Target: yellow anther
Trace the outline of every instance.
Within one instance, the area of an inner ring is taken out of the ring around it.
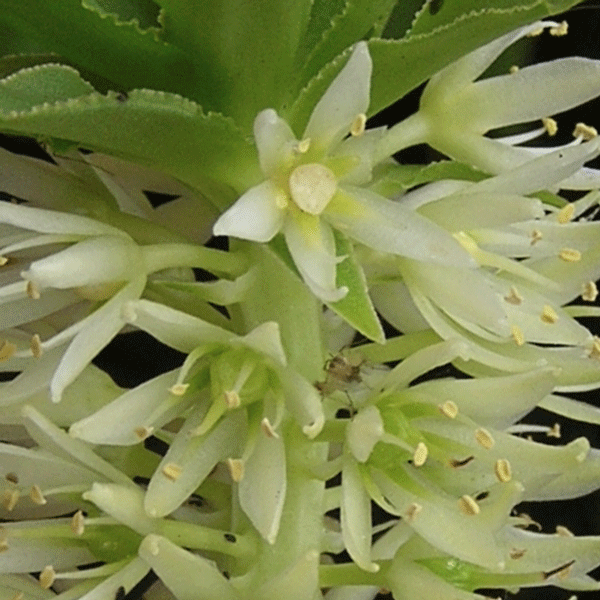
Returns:
[[[594,302],[598,295],[598,289],[595,282],[589,281],[582,286],[582,292],[581,296],[583,300],[590,302]]]
[[[411,503],[407,509],[405,518],[409,523],[413,521],[418,515],[422,510],[422,505],[415,503]]]
[[[70,524],[72,532],[76,535],[79,536],[83,534],[85,529],[83,512],[79,509],[73,516]]]
[[[289,204],[289,202],[287,194],[282,190],[278,190],[276,194],[275,195],[275,203],[278,208],[282,210],[287,208]]]
[[[229,409],[233,409],[238,408],[241,404],[241,400],[239,394],[235,391],[226,391],[222,393],[226,404]]]
[[[557,134],[558,128],[557,121],[552,118],[546,117],[542,119],[542,124],[548,135],[553,136]]]
[[[11,490],[5,490],[2,497],[2,504],[7,511],[10,512],[14,509],[18,501],[20,496],[20,492],[16,488]]]
[[[141,427],[136,427],[134,430],[135,435],[142,441],[146,439],[151,436],[154,430],[154,427],[150,426],[139,426]]]
[[[512,74],[513,74],[519,71],[519,67],[516,65],[512,65],[509,69],[509,73]]]
[[[534,245],[543,239],[543,235],[541,231],[536,229],[533,229],[530,235],[531,239],[530,245]]]
[[[547,431],[546,436],[555,438],[560,439],[561,435],[560,423],[555,423],[553,427],[549,430]]]
[[[4,256],[0,256],[0,267],[5,266],[9,261],[9,259],[8,258]]]
[[[427,459],[428,455],[428,448],[423,442],[419,442],[417,445],[413,455],[413,463],[415,467],[420,467],[424,465]]]
[[[523,346],[525,343],[525,337],[523,332],[520,327],[516,325],[512,325],[511,328],[511,335],[517,346]]]
[[[463,514],[471,516],[479,514],[480,508],[476,501],[472,497],[468,495],[463,495],[458,501],[459,508]]]
[[[584,141],[588,141],[594,138],[598,135],[597,129],[582,122],[578,122],[575,127],[572,135],[576,138],[581,137]]]
[[[516,288],[512,286],[507,296],[504,297],[504,300],[509,303],[515,305],[519,305],[523,302],[523,298]]]
[[[494,468],[494,472],[497,479],[501,482],[507,482],[511,480],[512,474],[511,466],[508,460],[504,459],[498,459],[495,464]]]
[[[566,224],[570,222],[573,218],[575,210],[575,205],[572,203],[568,203],[560,209],[560,210],[557,214],[557,219],[558,223],[562,224]]]
[[[240,459],[235,459],[229,458],[225,461],[232,480],[235,482],[239,482],[243,479],[244,475],[244,462]]]
[[[297,144],[296,148],[297,152],[301,154],[305,154],[309,150],[311,143],[311,138],[307,138],[302,140]]]
[[[561,525],[557,525],[556,528],[556,534],[562,537],[575,537],[575,535],[566,527]]]
[[[30,343],[30,347],[32,354],[35,358],[39,358],[43,355],[43,350],[41,340],[39,334],[34,334],[31,339]]]
[[[181,475],[183,467],[174,463],[167,463],[162,469],[162,474],[172,481],[177,481]]]
[[[31,488],[29,494],[30,498],[34,504],[39,505],[46,505],[47,501],[40,488],[36,483]]]
[[[569,248],[562,248],[559,253],[559,258],[566,262],[577,262],[581,260],[581,252],[575,249]]]
[[[549,324],[553,324],[557,322],[559,317],[553,308],[549,305],[544,305],[540,317],[543,322]]]
[[[447,417],[453,419],[458,415],[458,407],[453,401],[449,400],[438,406],[439,409],[442,414]]]
[[[509,555],[511,559],[519,559],[523,557],[526,552],[526,549],[512,548],[509,552]]]
[[[31,299],[37,300],[41,297],[39,289],[36,284],[32,281],[28,281],[26,285],[26,292],[27,296]]]
[[[475,432],[475,439],[480,445],[486,449],[491,449],[494,445],[495,442],[490,432],[483,428],[478,428]]]
[[[270,438],[279,439],[279,436],[273,427],[269,419],[265,417],[261,422],[261,430],[266,436]]]
[[[550,35],[557,37],[565,36],[568,32],[568,22],[563,20],[558,26],[550,28],[549,31]]]
[[[56,578],[56,573],[54,569],[50,564],[42,570],[39,576],[39,580],[40,586],[44,589],[49,589],[53,584]]]
[[[590,352],[588,356],[593,359],[600,360],[600,338],[594,336],[592,346]]]
[[[10,342],[6,341],[0,341],[0,361],[6,360],[12,357],[16,351],[16,346]]]
[[[367,119],[366,115],[363,113],[359,113],[355,118],[351,125],[350,130],[350,134],[355,137],[359,136],[363,134],[365,130]]]
[[[176,396],[183,396],[189,388],[189,384],[176,383],[169,390],[170,393]]]

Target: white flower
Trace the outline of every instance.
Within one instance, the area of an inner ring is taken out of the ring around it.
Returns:
[[[423,91],[419,111],[390,130],[382,144],[382,152],[390,144],[396,144],[396,148],[425,142],[455,160],[467,163],[491,174],[506,172],[544,153],[567,148],[570,144],[561,147],[537,148],[518,146],[545,133],[545,128],[538,128],[518,136],[492,139],[483,135],[490,131],[507,126],[535,121],[568,110],[600,95],[600,61],[577,57],[565,58],[526,67],[504,75],[482,79],[478,79],[504,50],[521,38],[545,28],[559,27],[557,22],[537,22],[509,33],[457,60],[433,76]],[[575,173],[559,182],[559,186],[565,189],[592,189],[600,185],[600,171],[582,167]],[[576,130],[575,145],[594,135],[595,129],[581,127]],[[589,161],[596,155],[594,149],[590,148]]]
[[[375,146],[383,133],[381,129],[365,131],[372,63],[366,43],[361,42],[356,45],[348,62],[316,105],[301,139],[297,140],[287,123],[272,109],[263,110],[255,119],[254,132],[261,168],[267,179],[247,191],[219,218],[214,227],[214,235],[228,235],[259,242],[269,242],[278,232],[283,232],[290,253],[305,282],[318,297],[327,302],[336,302],[347,293],[346,288],[336,286],[336,266],[344,257],[336,256],[334,228],[359,242],[378,250],[415,258],[425,256],[437,263],[466,266],[470,264],[469,257],[442,230],[419,215],[360,186],[370,181]]]

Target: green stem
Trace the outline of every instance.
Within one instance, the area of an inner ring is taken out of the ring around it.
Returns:
[[[389,129],[384,135],[377,145],[372,159],[374,165],[384,160],[403,149],[412,146],[426,142],[429,126],[421,113],[417,112]]]
[[[216,273],[236,276],[244,272],[247,266],[247,261],[241,254],[223,251],[192,244],[156,244],[142,247],[146,263],[150,272],[154,272],[175,267],[184,267],[201,268]]]

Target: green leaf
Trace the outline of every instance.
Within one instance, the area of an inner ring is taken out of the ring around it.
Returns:
[[[104,96],[90,92],[84,81],[77,81],[73,70],[65,66],[48,65],[22,71],[0,82],[0,127],[5,130],[40,137],[52,137],[70,140],[83,147],[131,160],[159,169],[204,192],[221,209],[227,206],[235,197],[231,190],[223,189],[224,183],[241,192],[253,183],[254,171],[257,167],[254,148],[242,135],[231,120],[214,113],[205,114],[198,105],[179,96],[147,90],[134,90],[126,99],[112,92]],[[66,99],[69,94],[77,96]],[[220,189],[215,180],[221,182]]]
[[[425,81],[452,61],[485,44],[509,31],[573,6],[577,1],[567,0],[550,4],[542,0],[537,0],[518,4],[504,0],[493,3],[501,6],[490,8],[488,0],[485,7],[478,11],[469,12],[470,8],[484,3],[478,0],[471,0],[467,3],[446,1],[442,6],[448,5],[448,16],[440,10],[436,15],[421,18],[408,36],[400,40],[369,40],[369,46],[373,62],[373,69],[370,114],[376,114]],[[455,12],[461,13],[455,19],[451,18]]]
[[[40,2],[36,0],[4,0],[0,14],[0,54],[39,53],[54,53],[62,57],[82,71],[98,74],[102,80],[112,82],[112,88],[128,90],[138,87],[151,88],[180,93],[197,99],[193,91],[199,89],[200,83],[191,63],[182,51],[157,40],[157,29],[142,30],[137,22],[122,23],[116,16],[98,12],[83,6],[81,0],[53,0],[49,2]]]
[[[232,116],[249,133],[256,114],[261,110],[270,107],[280,109],[288,102],[293,91],[290,84],[295,78],[295,56],[310,20],[310,0],[262,0],[258,2],[245,0],[159,0],[163,8],[161,19],[164,25],[163,40],[185,50],[195,63],[198,72],[202,73],[202,84],[207,100],[202,100],[206,107]]]
[[[424,0],[403,0],[402,2],[398,2],[391,14],[381,37],[386,38],[398,39],[404,36],[409,30],[418,12],[424,6]]]
[[[157,4],[152,0],[82,0],[83,6],[97,12],[101,15],[115,15],[120,22],[128,22],[135,21],[144,29],[158,26],[159,8]]]
[[[337,287],[346,286],[349,290],[347,296],[336,302],[327,305],[367,338],[382,344],[385,342],[385,335],[369,296],[365,277],[362,269],[354,254],[353,247],[346,237],[334,230],[337,252],[338,256],[347,256],[338,266],[336,283]]]

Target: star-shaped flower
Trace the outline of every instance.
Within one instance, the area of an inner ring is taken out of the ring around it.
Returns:
[[[418,259],[424,256],[437,263],[465,266],[473,265],[470,258],[446,232],[420,215],[360,186],[370,181],[376,144],[383,134],[383,129],[365,130],[372,64],[366,43],[360,42],[355,47],[347,63],[314,108],[302,138],[298,140],[289,126],[273,109],[263,110],[255,119],[254,132],[261,169],[266,177],[265,181],[249,189],[217,221],[213,230],[216,235],[227,235],[259,242],[269,242],[277,233],[282,232],[293,259],[304,280],[316,296],[325,301],[334,302],[345,296],[347,289],[336,285],[336,265],[345,257],[336,255],[333,229],[340,231],[357,241],[374,249]]]

